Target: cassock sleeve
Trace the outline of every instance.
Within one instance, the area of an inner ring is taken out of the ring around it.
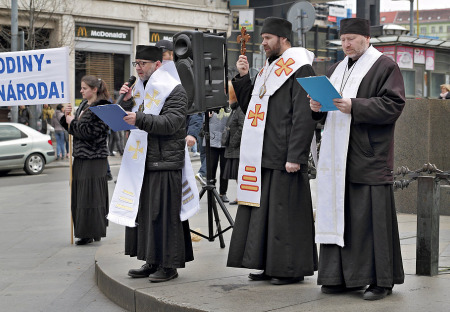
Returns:
[[[187,96],[185,90],[181,85],[177,85],[172,91],[165,101],[164,106],[159,115],[144,114],[143,112],[136,112],[136,127],[149,133],[149,134],[160,135],[171,135],[177,132],[180,128],[185,126],[187,100]]]
[[[245,115],[246,112],[250,101],[253,88],[253,85],[250,78],[250,75],[248,74],[242,77],[241,78],[239,74],[233,78],[232,81],[233,86],[236,94],[237,100],[241,108]]]
[[[404,84],[402,75],[398,66],[393,61],[388,58],[380,57],[364,78],[359,88],[357,98],[352,98],[352,119],[355,124],[393,124],[399,117],[405,104]],[[366,88],[364,85],[369,83],[373,86],[376,83],[376,94],[364,94]]]
[[[316,121],[312,117],[308,98],[306,92],[297,81],[296,78],[315,76],[315,73],[311,65],[305,65],[299,68],[293,78],[294,82],[292,85],[292,126],[288,146],[287,161],[290,162],[300,164],[307,164],[308,162],[310,147],[316,125]]]

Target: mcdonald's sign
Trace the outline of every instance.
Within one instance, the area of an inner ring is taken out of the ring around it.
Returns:
[[[78,26],[76,34],[76,37],[87,37],[87,30],[85,26]]]
[[[131,29],[123,29],[104,27],[98,26],[76,25],[75,29],[76,33],[75,33],[77,38],[87,38],[104,40],[125,41],[131,41]]]
[[[171,41],[173,40],[173,36],[175,33],[164,32],[154,31],[150,31],[149,39],[150,43],[155,43],[159,41],[160,40],[167,40]]]

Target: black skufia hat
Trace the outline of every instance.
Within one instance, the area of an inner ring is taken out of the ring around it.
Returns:
[[[164,52],[168,51],[166,50],[173,51],[173,42],[168,40],[163,39],[165,40],[161,40],[156,43],[155,46],[163,49],[163,53]]]
[[[137,45],[136,48],[136,52],[135,59],[139,59],[153,61],[162,61],[162,55],[163,53],[161,48],[154,46],[141,45]]]
[[[263,26],[261,30],[261,34],[266,33],[272,34],[280,37],[284,37],[290,40],[291,39],[292,25],[290,22],[284,19],[276,17],[269,17],[264,20]]]
[[[346,19],[342,19],[340,22],[340,35],[347,34],[357,34],[370,37],[370,25],[368,20],[367,19],[359,18],[348,18]]]

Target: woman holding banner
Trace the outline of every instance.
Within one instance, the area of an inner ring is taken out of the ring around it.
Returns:
[[[61,124],[73,137],[73,153],[74,161],[73,165],[71,203],[71,208],[75,234],[79,239],[75,244],[84,245],[99,240],[106,235],[107,220],[106,216],[109,211],[109,202],[107,180],[108,155],[107,140],[108,126],[93,113],[89,108],[94,106],[108,104],[109,96],[105,82],[93,76],[84,76],[81,81],[81,93],[84,98],[74,116],[70,115],[72,108],[70,104],[66,107],[64,115],[61,119]]]

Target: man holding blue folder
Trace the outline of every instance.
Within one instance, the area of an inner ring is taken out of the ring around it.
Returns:
[[[274,16],[265,19],[261,32],[262,44],[268,58],[253,84],[249,75],[249,64],[245,55],[241,55],[236,65],[239,73],[232,81],[239,105],[246,114],[241,142],[237,197],[239,206],[231,239],[227,267],[244,267],[264,271],[248,275],[251,280],[266,280],[275,285],[281,285],[295,283],[303,280],[305,276],[311,276],[317,268],[317,251],[314,242],[314,230],[311,197],[308,175],[308,159],[315,123],[311,116],[307,94],[295,78],[315,75],[311,65],[314,57],[313,53],[303,48],[292,48],[290,43],[292,24],[286,20]]]
[[[392,184],[393,180],[393,155],[395,122],[399,117],[405,104],[405,95],[402,75],[397,64],[370,45],[370,30],[369,21],[358,18],[342,19],[340,26],[340,36],[343,50],[346,55],[345,59],[331,67],[327,75],[342,97],[332,100],[338,111],[320,112],[321,104],[311,98],[310,104],[315,120],[325,119],[317,172],[317,190],[316,242],[321,243],[319,265],[318,284],[322,286],[322,293],[339,293],[367,288],[362,298],[366,300],[379,300],[390,294],[394,284],[403,284],[404,276]]]

